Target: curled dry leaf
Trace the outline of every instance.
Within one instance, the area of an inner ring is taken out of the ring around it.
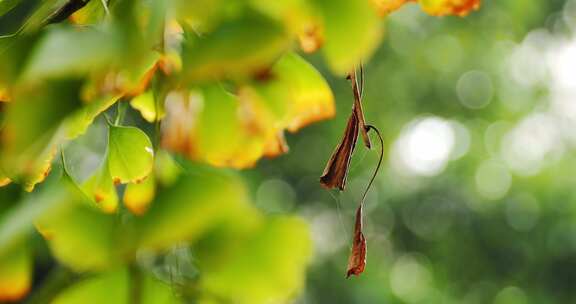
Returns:
[[[362,231],[363,204],[360,204],[356,212],[356,216],[354,230],[354,236],[352,248],[348,264],[347,273],[346,277],[348,278],[352,275],[358,276],[364,271],[366,263],[366,251],[367,253],[366,241]]]
[[[353,111],[350,116],[343,138],[336,148],[328,162],[320,179],[321,185],[329,189],[338,187],[340,190],[344,190],[346,182],[351,157],[354,150],[358,135],[358,127],[359,125],[357,116],[355,111]]]

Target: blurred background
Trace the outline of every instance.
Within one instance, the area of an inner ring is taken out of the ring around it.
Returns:
[[[345,79],[333,76],[320,54],[304,55],[327,79],[336,97],[337,113],[335,119],[316,123],[288,136],[289,153],[274,159],[261,159],[255,168],[240,172],[258,209],[269,215],[299,214],[310,224],[314,251],[304,290],[295,303],[484,303],[507,304],[542,303],[576,303],[576,177],[576,131],[576,0],[483,0],[480,9],[465,17],[433,17],[426,14],[415,4],[408,4],[387,17],[383,42],[365,66],[364,110],[367,122],[379,128],[384,138],[384,163],[374,185],[367,196],[364,221],[368,250],[366,272],[358,277],[345,279],[355,210],[377,162],[380,148],[374,137],[372,151],[358,143],[352,160],[347,189],[342,193],[323,189],[318,181],[326,163],[343,134],[353,101],[350,85]],[[102,161],[106,147],[106,122],[101,115],[87,133],[65,147],[72,178],[85,181]],[[177,281],[188,274],[198,276],[187,250],[175,248],[166,258],[169,272],[155,274]],[[36,256],[34,287],[39,286],[55,263],[42,242],[42,248]],[[138,125],[152,134],[155,126],[145,123],[138,112],[128,109],[125,125]],[[0,35],[14,32],[17,28],[8,16],[0,20]],[[25,15],[30,8],[23,5],[15,15]]]
[[[308,273],[306,290],[299,303],[576,303],[576,201],[575,184],[576,160],[574,152],[576,123],[576,1],[496,1],[485,0],[480,10],[464,18],[452,17],[437,18],[426,15],[414,4],[407,5],[387,18],[384,41],[371,60],[365,63],[366,81],[364,108],[367,122],[380,128],[385,140],[385,163],[366,201],[365,235],[368,241],[367,271],[358,278],[345,279],[355,209],[378,158],[378,146],[369,151],[358,143],[351,167],[348,190],[343,193],[329,192],[320,187],[318,179],[332,151],[341,138],[352,103],[352,93],[347,80],[331,77],[320,57],[307,57],[328,78],[336,96],[337,119],[312,125],[288,139],[291,152],[277,159],[260,161],[257,169],[245,172],[259,208],[271,214],[293,212],[301,213],[311,224],[315,250],[313,264]]]

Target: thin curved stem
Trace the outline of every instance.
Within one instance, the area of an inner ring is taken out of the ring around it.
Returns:
[[[366,125],[366,130],[368,131],[372,130],[375,131],[379,139],[381,149],[378,163],[362,196],[360,203],[360,205],[363,205],[368,192],[372,185],[380,169],[383,158],[384,150],[383,146],[384,146],[383,138],[382,138],[381,134],[377,128],[371,125]]]

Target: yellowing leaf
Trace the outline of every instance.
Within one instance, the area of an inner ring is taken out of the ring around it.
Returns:
[[[39,219],[37,224],[41,230],[48,233],[48,244],[54,256],[62,263],[72,268],[77,271],[100,270],[107,268],[116,263],[120,262],[119,256],[116,256],[119,250],[115,243],[115,217],[104,213],[83,203],[76,201],[68,208],[59,212],[45,215]]]
[[[109,170],[107,160],[105,160],[101,167],[84,183],[82,187],[89,198],[90,197],[104,212],[111,213],[116,211],[118,207],[118,197],[114,183]]]
[[[326,119],[331,118],[335,115],[334,98],[329,86],[320,73],[311,65],[299,56],[289,53],[281,58],[272,69],[272,73],[278,77],[278,81],[282,82],[288,92],[288,113],[286,117],[286,127],[289,131],[293,132],[310,123]]]
[[[182,53],[184,69],[184,77],[189,81],[195,82],[226,78],[244,78],[266,68],[290,46],[290,37],[279,23],[263,15],[255,14],[244,14],[239,18],[221,24],[212,32],[195,38],[195,34],[190,34],[184,44]]]
[[[385,16],[394,11],[398,9],[403,5],[406,3],[415,1],[417,0],[371,0],[371,1],[376,8],[378,12],[381,16]]]
[[[439,16],[452,15],[465,16],[471,11],[479,8],[481,0],[419,0],[420,5],[424,11],[431,15]]]
[[[368,1],[330,0],[313,0],[318,10],[319,25],[324,29],[318,33],[324,33],[325,37],[322,52],[329,66],[335,73],[343,75],[352,71],[357,64],[368,59],[379,44],[382,32],[379,19],[375,11]]]
[[[171,93],[166,103],[167,116],[163,123],[163,132],[162,145],[170,150],[179,152],[194,160],[206,162],[214,166],[240,168],[252,167],[262,156],[276,156],[289,150],[283,135],[285,128],[293,132],[310,123],[331,117],[335,114],[334,99],[329,86],[320,74],[309,64],[295,54],[286,54],[268,71],[269,77],[239,87],[237,96],[229,93],[220,85],[205,86],[187,93]]]
[[[174,244],[185,241],[194,242],[209,231],[216,228],[225,223],[230,223],[235,229],[240,230],[253,225],[259,221],[260,217],[256,210],[249,204],[246,191],[239,178],[213,170],[192,175],[182,175],[179,180],[158,194],[150,208],[143,217],[139,218],[138,226],[141,234],[140,245],[145,248],[160,250],[168,248]]]
[[[154,122],[161,119],[165,116],[164,107],[163,103],[157,102],[154,96],[154,92],[150,90],[135,97],[130,101],[130,105],[135,109],[139,111],[144,119],[149,122]]]
[[[149,205],[154,198],[156,192],[154,175],[150,174],[145,180],[140,183],[132,183],[128,184],[124,192],[123,201],[126,207],[133,213],[137,215],[141,215],[145,213],[149,207]]]
[[[282,217],[265,222],[257,229],[252,232],[226,255],[216,259],[204,259],[211,253],[211,248],[200,247],[195,249],[199,252],[199,264],[201,273],[200,285],[211,293],[238,304],[279,303],[288,302],[298,291],[302,289],[307,265],[311,256],[311,242],[309,232],[305,222],[297,218],[287,217]],[[218,248],[222,251],[227,248]]]
[[[92,123],[96,117],[98,115],[117,102],[120,97],[120,94],[115,96],[105,96],[92,101],[85,105],[78,111],[66,120],[67,139],[73,139],[85,133],[87,129]]]
[[[7,253],[0,256],[0,302],[7,301],[17,301],[22,299],[27,294],[31,287],[32,267],[32,256],[29,247],[25,245],[20,245]]]
[[[154,153],[150,140],[146,134],[138,128],[130,127],[110,126],[107,163],[108,163],[109,172],[115,184],[141,181],[148,176],[153,167]]]
[[[99,304],[103,303],[114,304],[121,304],[130,303],[134,296],[137,296],[141,304],[165,304],[180,303],[170,287],[145,273],[139,282],[134,282],[135,278],[131,277],[129,271],[125,269],[118,269],[111,271],[102,273],[82,281],[61,292],[52,303],[55,304],[74,304],[78,303],[93,304]],[[141,292],[138,294],[134,294],[134,287],[137,284],[142,284],[135,290]]]
[[[80,106],[80,90],[82,82],[75,79],[60,79],[47,81],[33,86],[26,86],[14,91],[14,102],[8,103],[4,124],[0,132],[0,165],[8,176],[16,182],[23,183],[27,190],[31,190],[36,183],[43,180],[51,161],[56,148],[63,138],[59,131],[63,121]]]

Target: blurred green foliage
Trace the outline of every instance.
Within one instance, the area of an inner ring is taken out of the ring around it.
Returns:
[[[277,1],[171,0],[68,1],[0,0],[0,186],[0,300],[66,303],[492,303],[573,303],[576,298],[571,286],[576,279],[576,246],[574,235],[573,157],[576,89],[576,2],[572,0],[482,1],[482,8],[466,17],[430,17],[419,8],[435,16],[456,13],[457,0],[427,0],[407,4],[388,15],[388,5],[404,1],[289,0]],[[379,155],[359,147],[353,157],[347,192],[332,193],[318,187],[318,177],[341,134],[352,103],[351,89],[343,76],[361,61],[366,69],[365,113],[367,122],[380,128],[385,138],[385,165],[366,201],[365,235],[368,241],[367,271],[356,279],[344,279],[354,210]],[[336,115],[335,119],[287,136],[310,123]],[[68,18],[64,8],[72,4],[81,8]],[[273,160],[260,158],[286,153],[290,143],[290,152]]]

